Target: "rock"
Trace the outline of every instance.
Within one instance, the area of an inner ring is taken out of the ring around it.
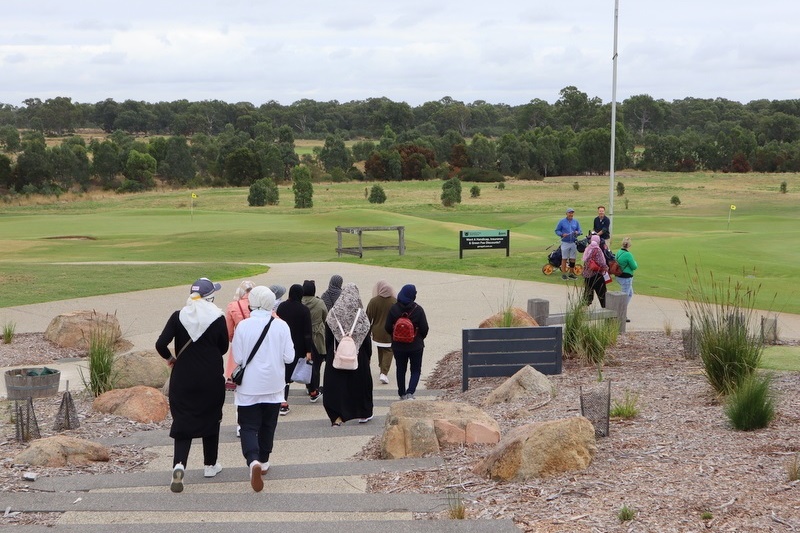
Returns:
[[[408,400],[393,403],[387,416],[381,444],[381,456],[386,459],[409,457],[418,457],[439,452],[441,446],[448,445],[480,443],[494,444],[500,441],[500,429],[496,421],[483,411],[467,404],[439,401],[417,400]]]
[[[503,481],[523,481],[570,471],[583,470],[590,465],[596,451],[594,427],[589,420],[583,417],[575,417],[567,419],[534,423],[518,427],[509,432],[484,460],[475,467],[474,473]]]
[[[511,327],[522,327],[539,326],[539,324],[525,311],[519,308],[514,307],[510,308],[511,316]],[[479,324],[478,328],[506,327],[505,312],[502,311],[488,318]]]
[[[507,403],[522,398],[528,398],[538,396],[543,394],[554,395],[554,387],[547,377],[530,366],[525,366],[488,395],[484,400],[483,405],[488,406],[500,403]]]
[[[139,385],[161,389],[168,380],[170,372],[165,360],[153,350],[144,350],[146,351],[131,352],[119,355],[115,357],[114,367],[117,373],[116,388],[127,388]]]
[[[109,450],[104,446],[87,440],[61,435],[39,439],[32,442],[29,447],[14,458],[14,464],[26,464],[45,467],[61,467],[73,464],[86,464],[90,462],[109,462]]]
[[[121,327],[115,314],[100,314],[93,310],[85,310],[66,313],[59,315],[53,319],[46,329],[44,337],[59,346],[69,348],[83,348],[89,350],[91,335],[107,335],[111,337],[110,341],[113,346],[121,337]]]
[[[110,413],[143,423],[160,422],[164,420],[169,410],[167,400],[163,394],[155,388],[143,386],[136,386],[129,388],[112,390],[102,394],[93,401],[93,409],[103,413]]]

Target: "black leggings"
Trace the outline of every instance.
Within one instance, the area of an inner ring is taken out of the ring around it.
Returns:
[[[218,459],[219,437],[219,426],[217,426],[217,431],[213,434],[202,437],[204,464],[206,466],[215,465]],[[179,463],[186,467],[193,439],[189,438],[174,438],[173,467]]]

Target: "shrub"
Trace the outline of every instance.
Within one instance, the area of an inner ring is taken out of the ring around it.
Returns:
[[[479,186],[475,185],[473,185],[470,190],[471,199],[472,198],[476,198],[480,197],[481,190]]]
[[[629,390],[625,390],[624,397],[620,402],[615,400],[610,412],[610,416],[618,418],[628,419],[635,418],[639,413],[638,401],[639,397],[638,394],[632,394]]]
[[[725,412],[733,427],[738,430],[749,431],[766,427],[775,417],[775,401],[771,389],[771,376],[767,374],[761,375],[753,373],[741,381],[735,391],[728,397]]]
[[[602,320],[596,321],[590,320],[588,310],[581,296],[577,294],[570,295],[565,316],[563,350],[567,356],[575,356],[586,364],[601,365],[605,362],[606,348],[616,343],[620,324],[615,320]]]
[[[117,380],[117,373],[114,367],[114,344],[117,340],[111,328],[96,325],[90,332],[89,339],[88,364],[89,379],[85,377],[82,370],[80,372],[84,387],[96,397],[103,393],[113,389]]]
[[[760,334],[751,333],[751,327],[754,323],[754,307],[758,290],[728,279],[726,283],[717,282],[711,274],[707,281],[698,273],[690,277],[686,301],[684,305],[692,329],[696,331],[698,340],[698,348],[704,373],[709,384],[720,394],[728,394],[736,390],[739,384],[759,367],[763,351],[764,341]]]
[[[673,206],[677,206],[681,205],[681,202],[678,196],[677,195],[673,195],[670,200],[670,202]]]
[[[629,198],[625,197],[624,200],[624,206],[626,210],[629,208]]]
[[[576,182],[573,182],[572,186],[575,191],[577,191],[580,189],[580,185],[579,182],[575,181]]]
[[[15,330],[16,326],[15,322],[11,321],[6,321],[3,325],[3,344],[10,344],[12,341],[15,334]]]
[[[331,170],[329,175],[330,177],[330,181],[334,183],[342,183],[348,181],[348,177],[344,170],[338,167],[336,167]]]
[[[625,186],[622,181],[618,181],[616,185],[616,189],[617,195],[621,197],[624,196],[625,190]]]
[[[787,183],[784,179],[784,181],[782,181],[780,185],[780,189],[779,189],[781,194],[786,194],[787,192]]]
[[[627,505],[623,505],[623,507],[618,511],[617,515],[618,519],[622,522],[629,521],[634,519],[636,515],[636,511],[632,508],[628,507]]]
[[[250,187],[248,197],[248,206],[278,205],[279,193],[278,188],[272,178],[263,178],[255,181]]]
[[[525,168],[520,171],[517,175],[517,179],[521,180],[538,181],[543,181],[544,177],[535,169]]]
[[[383,204],[386,200],[386,195],[381,185],[376,184],[371,187],[368,199],[370,203]]]
[[[457,203],[461,203],[461,182],[457,177],[453,177],[445,182],[442,186],[441,200],[443,205],[447,207],[451,207]]]
[[[503,182],[499,183],[498,183],[496,187],[499,190],[505,190],[505,183]]]

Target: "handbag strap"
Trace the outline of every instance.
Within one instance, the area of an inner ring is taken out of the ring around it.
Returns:
[[[177,353],[175,357],[177,359],[191,343],[192,341],[191,337],[181,348]]]
[[[270,319],[253,348],[251,353],[246,362],[243,368],[247,366],[253,358],[255,354],[258,350],[264,339],[271,325],[273,318]]]

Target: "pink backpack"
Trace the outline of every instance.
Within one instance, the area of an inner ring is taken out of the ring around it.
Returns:
[[[361,309],[359,308],[349,332],[346,335],[337,317],[334,317],[342,335],[334,353],[333,367],[342,370],[356,370],[358,367],[358,349],[352,335],[356,323],[360,315]]]

